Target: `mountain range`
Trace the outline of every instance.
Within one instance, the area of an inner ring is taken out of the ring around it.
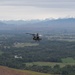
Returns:
[[[4,21],[0,21],[0,30],[12,30],[25,31],[23,30],[30,31],[36,31],[45,32],[43,31],[48,32],[65,32],[63,33],[68,32],[75,32],[75,18],[65,18],[61,19],[52,19],[38,20],[29,20],[31,21],[19,20],[15,21],[15,20]]]

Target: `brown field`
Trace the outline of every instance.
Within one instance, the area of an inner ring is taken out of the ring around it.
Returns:
[[[47,74],[35,72],[31,71],[23,70],[14,69],[2,66],[0,66],[0,75],[49,75],[51,74]]]
[[[0,75],[31,75],[25,72],[18,71],[14,69],[11,69],[7,67],[0,66]]]

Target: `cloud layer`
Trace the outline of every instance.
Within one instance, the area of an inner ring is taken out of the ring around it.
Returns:
[[[0,0],[0,19],[39,19],[50,18],[51,17],[56,18],[68,16],[71,16],[75,17],[75,9],[74,11],[75,7],[75,0]]]

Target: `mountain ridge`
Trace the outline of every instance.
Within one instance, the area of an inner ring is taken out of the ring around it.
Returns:
[[[22,20],[14,21],[0,21],[0,30],[21,30],[19,31],[24,30],[37,31],[48,31],[46,30],[51,31],[59,31],[57,32],[62,31],[68,31],[75,32],[75,18],[65,18],[61,19],[53,19],[49,20],[51,19],[39,20],[34,20],[26,21]]]

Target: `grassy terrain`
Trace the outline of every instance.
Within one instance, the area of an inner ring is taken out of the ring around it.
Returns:
[[[27,71],[25,69],[25,72],[27,72],[31,75],[51,75],[51,74],[39,73],[39,72]]]
[[[50,62],[34,62],[30,63],[26,63],[27,66],[37,65],[40,66],[49,66],[54,67],[56,65],[60,65],[60,67],[63,67],[67,65],[75,65],[75,63],[62,63]]]
[[[63,61],[61,62],[66,63],[75,63],[75,60],[72,58],[65,58],[61,60]]]
[[[4,54],[2,53],[4,52],[0,51],[0,55]]]
[[[14,43],[14,47],[20,48],[21,47],[32,46],[38,46],[40,44],[36,43]]]
[[[31,71],[23,70],[14,69],[6,67],[0,66],[0,75],[52,75],[50,74],[40,73]]]

